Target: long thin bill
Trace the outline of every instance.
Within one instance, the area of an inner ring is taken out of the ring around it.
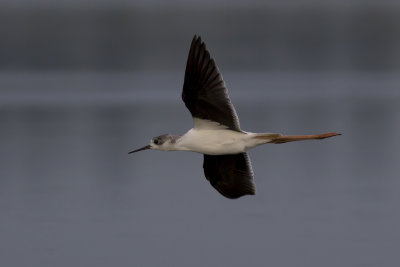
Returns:
[[[148,145],[146,146],[145,146],[141,148],[131,151],[127,154],[129,154],[137,152],[144,150],[150,149],[151,147],[152,146]]]

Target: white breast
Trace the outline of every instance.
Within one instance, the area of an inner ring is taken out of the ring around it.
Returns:
[[[212,155],[235,154],[245,152],[248,148],[253,147],[249,142],[251,138],[248,133],[234,131],[225,129],[217,130],[199,129],[193,128],[180,138],[177,144],[177,148],[180,150],[185,150],[192,151],[205,154]]]

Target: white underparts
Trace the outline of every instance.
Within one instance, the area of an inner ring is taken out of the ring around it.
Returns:
[[[180,150],[191,151],[211,155],[238,154],[246,151],[249,149],[262,144],[268,143],[270,140],[254,138],[260,134],[234,131],[227,129],[227,127],[216,122],[208,121],[195,118],[195,127],[179,138],[175,144],[167,150]]]

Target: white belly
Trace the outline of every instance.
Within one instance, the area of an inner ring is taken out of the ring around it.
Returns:
[[[213,155],[235,154],[244,152],[248,149],[257,145],[258,145],[259,141],[255,142],[250,133],[240,132],[223,129],[219,130],[197,129],[191,129],[180,139],[178,144],[179,150],[185,150],[192,151],[204,154]]]

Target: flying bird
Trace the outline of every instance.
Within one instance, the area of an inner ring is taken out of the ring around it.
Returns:
[[[205,177],[217,191],[227,198],[235,199],[247,195],[254,195],[256,191],[253,176],[252,166],[248,155],[247,150],[263,144],[278,144],[296,141],[328,138],[341,134],[333,132],[311,135],[284,135],[276,133],[254,133],[241,130],[237,114],[228,96],[228,92],[223,79],[214,60],[211,56],[200,36],[195,35],[191,44],[186,67],[182,95],[183,101],[193,117],[194,127],[182,135],[176,135],[166,134],[152,138],[149,145],[129,152],[133,153],[148,149],[152,149],[168,151],[191,151],[204,154],[204,160],[203,165]]]

